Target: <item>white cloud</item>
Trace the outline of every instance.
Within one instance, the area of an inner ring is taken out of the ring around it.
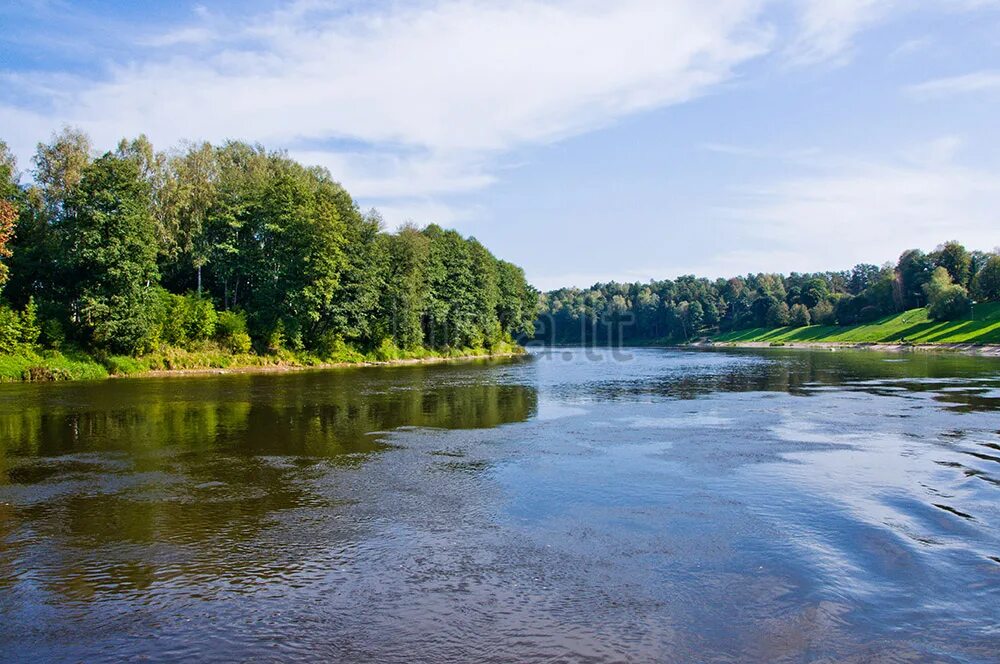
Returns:
[[[109,146],[122,136],[145,132],[159,145],[172,145],[185,138],[219,140],[231,137],[260,141],[270,146],[307,145],[317,140],[345,138],[385,148],[379,156],[310,148],[297,154],[334,168],[334,175],[373,195],[390,196],[462,191],[491,182],[482,165],[493,156],[516,147],[547,142],[602,126],[630,113],[689,100],[731,77],[733,68],[767,49],[768,33],[754,26],[760,3],[756,0],[722,0],[718,2],[638,0],[604,3],[576,0],[545,2],[514,0],[503,2],[434,2],[330,14],[340,3],[304,2],[214,33],[202,24],[218,19],[202,11],[198,26],[178,29],[146,40],[164,49],[144,61],[114,66],[103,81],[82,80],[34,114],[0,106],[6,131],[39,139],[36,126],[75,123],[90,133],[98,146]],[[183,46],[210,41],[215,33],[225,40],[194,58]]]
[[[842,269],[859,262],[880,263],[917,244],[926,247],[955,238],[974,248],[989,248],[996,244],[997,211],[1000,207],[1000,176],[996,173],[963,166],[953,159],[959,144],[950,136],[924,146],[916,146],[894,159],[879,161],[845,159],[832,161],[829,166],[817,165],[813,174],[785,179],[766,186],[746,188],[737,193],[732,206],[720,211],[734,226],[749,229],[738,240],[749,245],[768,247],[760,253],[741,249],[732,262],[751,270],[811,270],[822,264],[830,269]]]
[[[909,86],[905,89],[908,94],[920,99],[949,98],[957,95],[1000,90],[1000,70],[986,70],[955,76],[935,79]]]
[[[798,33],[787,50],[793,61],[798,64],[814,64],[825,61],[844,62],[856,35],[886,17],[898,4],[896,0],[801,0],[797,3],[800,11]]]
[[[21,103],[0,103],[0,125],[25,165],[35,143],[66,122],[88,130],[98,148],[111,148],[120,137],[146,133],[159,146],[175,145],[183,139],[219,141],[235,137],[290,149],[293,157],[326,167],[354,193],[398,215],[424,211],[442,221],[468,219],[470,208],[451,208],[432,198],[478,190],[494,182],[499,158],[520,147],[546,143],[608,125],[631,113],[682,103],[709,93],[733,78],[741,65],[775,48],[800,64],[844,59],[858,33],[909,7],[898,0],[663,0],[423,0],[417,3],[370,3],[347,0],[300,0],[259,16],[227,16],[198,5],[191,22],[154,35],[136,31],[146,48],[130,61],[116,61],[97,78],[31,73],[15,83],[23,94],[3,96]],[[997,3],[992,0],[934,0],[934,6],[965,9]],[[774,6],[792,11],[790,23],[772,23]]]

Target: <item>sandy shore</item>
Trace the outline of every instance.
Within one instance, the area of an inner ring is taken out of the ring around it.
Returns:
[[[519,357],[524,356],[523,353],[505,353],[470,355],[451,357],[437,357],[383,361],[325,363],[308,366],[300,365],[256,365],[227,367],[223,368],[216,367],[154,370],[126,376],[112,375],[111,378],[132,378],[238,374],[277,373],[327,369],[382,366],[399,366],[456,362],[480,359],[493,359]]]
[[[890,352],[953,352],[979,356],[1000,357],[1000,345],[952,344],[915,344],[879,343],[821,342],[785,342],[779,346],[772,346],[770,342],[708,342],[700,345],[708,347],[783,348],[810,348],[835,350],[840,349],[868,350]]]

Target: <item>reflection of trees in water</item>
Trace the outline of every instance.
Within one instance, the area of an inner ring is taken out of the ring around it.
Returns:
[[[315,528],[292,529],[301,508],[335,506],[319,513],[334,519],[336,503],[361,499],[345,486],[316,485],[332,465],[356,464],[383,445],[373,433],[408,426],[451,428],[481,428],[525,420],[537,410],[537,396],[534,388],[477,381],[458,371],[429,372],[404,370],[392,372],[321,372],[286,375],[112,382],[25,390],[0,403],[0,485],[20,496],[11,506],[0,500],[0,544],[7,548],[6,564],[0,565],[0,588],[17,585],[18,569],[32,568],[44,592],[84,601],[103,593],[136,591],[178,577],[213,588],[226,579],[237,592],[242,583],[284,573],[294,562],[296,547],[314,546],[316,542],[295,542]],[[269,552],[250,545],[272,527],[288,531],[282,545]],[[334,522],[325,543],[353,540],[360,525]]]
[[[22,398],[7,400],[0,408],[0,456],[48,456],[99,451],[128,451],[138,470],[153,470],[163,451],[195,453],[218,449],[259,454],[332,456],[379,449],[371,433],[406,426],[450,428],[483,428],[527,419],[536,409],[537,396],[533,388],[484,382],[439,381],[418,371],[392,375],[386,380],[373,376],[331,372],[273,376],[232,376],[221,379],[138,381],[70,386],[75,389],[27,391]]]

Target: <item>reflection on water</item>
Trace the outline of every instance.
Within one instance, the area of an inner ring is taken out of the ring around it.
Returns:
[[[995,661],[1000,630],[1000,361],[954,355],[887,355],[873,352],[636,350],[614,356],[558,348],[525,360],[418,367],[10,386],[0,390],[0,660],[116,661],[125,658],[230,660],[389,661],[942,661]]]

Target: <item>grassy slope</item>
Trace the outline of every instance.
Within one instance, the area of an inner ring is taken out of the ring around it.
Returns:
[[[735,331],[713,337],[714,342],[786,342],[873,343],[896,343],[903,339],[908,342],[925,344],[952,343],[1000,344],[1000,302],[976,304],[973,317],[958,321],[936,322],[928,319],[926,309],[916,309],[883,318],[871,324],[841,327],[837,326],[812,326],[796,328],[758,328]]]

